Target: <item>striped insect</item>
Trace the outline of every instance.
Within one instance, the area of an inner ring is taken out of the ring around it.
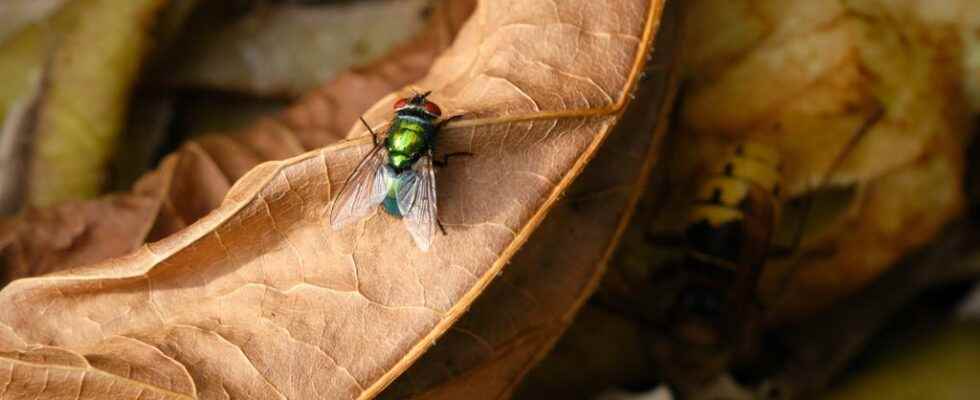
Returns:
[[[769,251],[770,241],[780,215],[780,158],[778,153],[769,147],[754,143],[744,143],[737,146],[732,157],[725,161],[720,173],[707,179],[700,187],[689,212],[685,232],[686,248],[683,266],[687,280],[670,311],[671,323],[675,336],[684,341],[699,345],[715,345],[726,339],[738,340],[738,325],[746,323],[745,317],[752,312],[755,286]]]
[[[718,171],[702,182],[690,207],[683,236],[678,238],[653,235],[654,242],[683,246],[683,257],[678,264],[667,267],[681,277],[676,293],[667,309],[664,322],[667,344],[658,351],[667,369],[684,370],[680,374],[695,375],[705,378],[729,368],[740,359],[751,359],[759,344],[765,309],[757,294],[760,279],[768,259],[780,253],[794,261],[812,205],[812,198],[808,198],[800,207],[801,221],[796,227],[789,245],[779,246],[773,243],[784,203],[781,197],[781,157],[776,149],[757,143],[741,143],[735,147],[731,156],[722,162]],[[860,127],[833,162],[816,187],[822,187],[864,135],[883,116],[880,107]],[[789,277],[798,263],[798,258],[784,276]]]
[[[435,160],[433,154],[440,130],[447,123],[462,117],[458,115],[438,121],[442,114],[439,106],[427,99],[431,92],[426,92],[397,100],[393,106],[395,115],[383,138],[376,133],[361,119],[374,138],[374,146],[346,180],[331,210],[331,225],[336,230],[367,217],[379,205],[389,214],[403,220],[417,247],[426,252],[430,248],[436,227],[446,234],[437,214],[436,182],[434,166],[444,165],[453,156],[473,155],[465,152],[446,154],[442,160]]]

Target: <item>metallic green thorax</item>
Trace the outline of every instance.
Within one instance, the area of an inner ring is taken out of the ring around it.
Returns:
[[[397,173],[410,168],[416,161],[430,150],[435,138],[437,128],[431,116],[407,111],[397,113],[388,131],[385,145],[389,154],[389,164]]]
[[[388,190],[387,196],[382,203],[384,209],[390,214],[398,217],[402,216],[397,206],[396,194],[402,185],[406,176],[400,173],[411,168],[418,160],[432,149],[438,129],[434,117],[413,109],[405,109],[397,112],[387,133],[387,137],[384,144],[388,152],[388,164],[393,170],[394,174],[386,179]]]

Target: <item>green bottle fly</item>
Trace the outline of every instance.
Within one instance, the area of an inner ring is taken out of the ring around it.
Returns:
[[[331,211],[331,222],[334,229],[339,229],[351,222],[364,218],[379,204],[391,215],[404,219],[407,227],[418,247],[425,251],[430,247],[436,225],[442,229],[437,217],[436,197],[433,152],[438,133],[444,124],[459,117],[453,117],[440,121],[441,111],[437,105],[427,99],[429,92],[398,100],[393,106],[395,114],[382,142],[372,130],[376,145],[362,161],[347,180]],[[444,156],[442,164],[451,156],[470,153],[455,153]]]

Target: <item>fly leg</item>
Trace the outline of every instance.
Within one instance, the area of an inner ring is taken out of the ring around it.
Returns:
[[[443,235],[447,235],[447,233],[440,219],[437,218],[436,221],[439,228]]]
[[[433,159],[433,165],[440,167],[445,167],[449,162],[450,158],[455,157],[466,157],[473,156],[476,154],[469,152],[456,152],[452,153],[444,154],[441,160]]]
[[[437,128],[441,129],[443,126],[453,121],[455,121],[464,118],[464,114],[459,114],[444,119],[438,123]]]
[[[440,160],[433,158],[433,165],[440,167],[445,167],[448,163],[450,158],[454,157],[473,156],[475,153],[467,152],[455,152],[443,155],[442,159]],[[441,129],[445,125],[453,121],[462,119],[465,115],[459,114],[447,118],[439,122],[436,129]]]
[[[375,146],[377,146],[381,145],[378,134],[374,131],[373,130],[363,118],[363,116],[359,117],[362,123],[368,130],[371,133],[373,142]]]

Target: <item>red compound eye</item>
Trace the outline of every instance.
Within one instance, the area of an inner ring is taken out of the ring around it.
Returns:
[[[407,105],[408,99],[402,98],[395,102],[393,106],[393,109],[397,111],[398,110],[403,108]]]
[[[431,114],[436,117],[442,116],[441,115],[441,109],[435,104],[431,102],[426,101],[424,105],[425,110],[430,114]]]

